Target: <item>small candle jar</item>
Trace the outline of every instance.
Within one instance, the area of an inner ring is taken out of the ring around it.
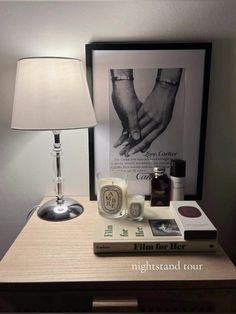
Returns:
[[[98,208],[99,214],[105,217],[110,218],[120,218],[126,214],[127,200],[127,182],[125,179],[116,177],[104,177],[100,174],[97,174],[97,190]]]
[[[133,194],[135,195],[129,195],[127,201],[127,219],[135,221],[139,221],[143,220],[144,216],[144,207],[145,199],[143,195],[137,194]]]

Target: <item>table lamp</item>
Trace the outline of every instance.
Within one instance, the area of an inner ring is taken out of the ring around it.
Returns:
[[[35,130],[39,131],[48,130],[52,131],[54,136],[54,142],[53,149],[55,157],[56,171],[56,198],[47,202],[41,206],[38,211],[38,216],[43,219],[49,221],[62,221],[74,218],[80,215],[83,211],[83,206],[73,199],[65,197],[62,190],[61,159],[61,149],[60,134],[61,130],[75,129],[92,127],[96,125],[96,120],[83,68],[83,64],[80,60],[71,58],[45,57],[27,58],[18,61],[17,66],[15,89],[11,128],[21,130]]]

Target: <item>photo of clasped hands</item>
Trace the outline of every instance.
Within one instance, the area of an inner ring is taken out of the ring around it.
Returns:
[[[134,84],[133,69],[111,69],[112,91],[112,99],[113,105],[123,127],[122,133],[113,146],[116,148],[122,145],[122,147],[119,153],[122,156],[128,157],[139,152],[145,153],[157,137],[165,131],[172,117],[175,100],[181,78],[182,70],[181,68],[172,68],[168,69],[158,69],[155,83],[151,92],[143,103],[138,99],[135,91]]]

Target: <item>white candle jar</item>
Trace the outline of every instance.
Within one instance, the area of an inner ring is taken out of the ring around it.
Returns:
[[[127,218],[128,220],[139,221],[143,220],[144,216],[144,210],[145,198],[143,195],[137,194],[133,194],[135,195],[129,195],[127,201]]]
[[[99,214],[105,217],[110,218],[119,218],[123,217],[126,213],[127,202],[127,181],[123,178],[104,176],[101,174],[97,174],[96,178],[97,182],[97,192],[98,208]]]

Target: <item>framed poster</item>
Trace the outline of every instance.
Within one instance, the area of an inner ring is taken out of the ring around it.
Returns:
[[[186,161],[185,199],[201,199],[202,193],[205,140],[211,53],[211,43],[91,43],[86,46],[86,57],[87,77],[97,119],[98,125],[89,132],[90,200],[96,200],[96,187],[95,176],[97,172],[107,173],[111,176],[126,177],[128,181],[128,192],[144,194],[148,200],[150,193],[150,181],[154,166],[165,167],[168,174],[171,159],[181,158]]]

